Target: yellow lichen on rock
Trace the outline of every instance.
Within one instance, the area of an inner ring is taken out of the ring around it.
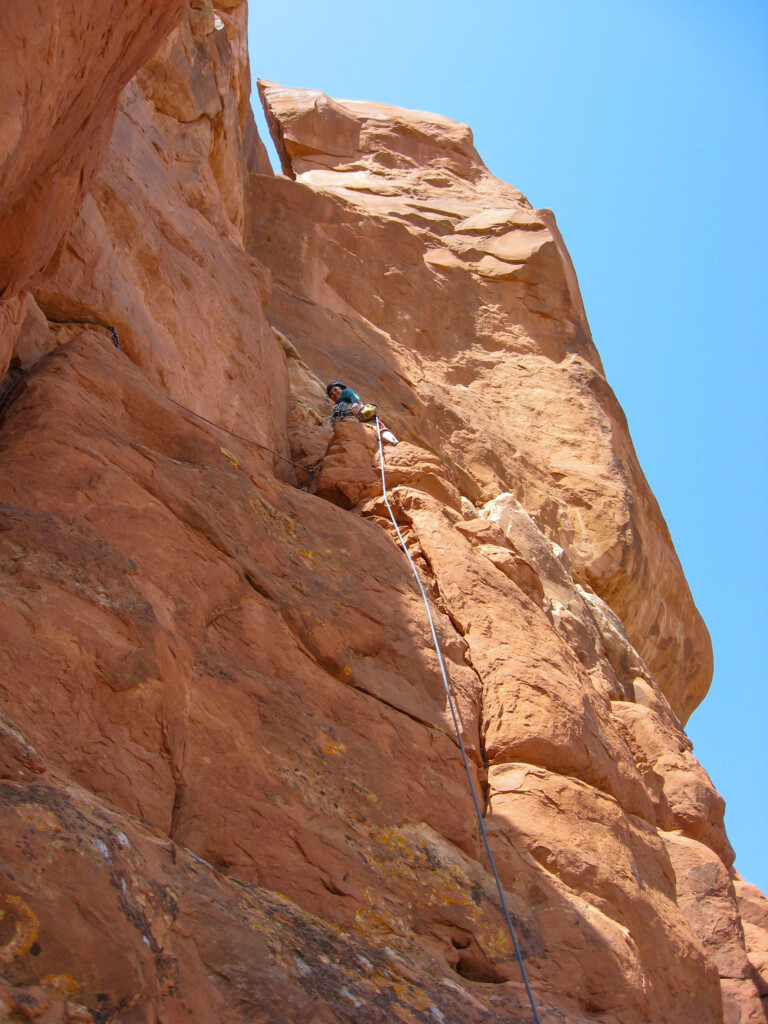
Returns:
[[[12,929],[12,933],[0,945],[0,962],[7,964],[29,952],[36,941],[39,933],[39,923],[37,917],[24,900],[17,896],[8,894],[0,894],[0,923],[4,932],[8,932],[9,925]]]

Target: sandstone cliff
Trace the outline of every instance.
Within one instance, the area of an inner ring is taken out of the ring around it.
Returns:
[[[285,173],[273,175],[252,122],[243,1],[31,8],[14,0],[3,9],[3,93],[16,98],[0,126],[2,254],[0,457],[0,769],[0,1018],[39,1021],[514,1022],[532,1019],[477,829],[423,605],[383,505],[376,433],[354,421],[329,430],[324,383],[338,374],[378,404],[403,443],[384,452],[391,504],[430,598],[495,856],[543,1021],[674,1024],[765,1021],[768,902],[735,873],[719,798],[682,729],[711,680],[710,643],[591,338],[574,271],[553,217],[488,173],[465,127],[435,115],[259,85]]]

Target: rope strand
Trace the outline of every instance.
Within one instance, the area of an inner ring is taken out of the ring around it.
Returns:
[[[384,501],[403,550],[409,562],[421,594],[426,610],[434,645],[437,655],[443,682],[458,742],[474,805],[478,823],[486,853],[491,866],[506,923],[513,945],[533,1014],[535,1024],[541,1024],[525,968],[523,959],[489,842],[483,817],[475,789],[464,744],[462,738],[457,714],[426,593],[413,561],[408,551],[388,499],[385,474],[385,466],[380,421],[377,415],[376,422],[379,446],[381,474]]]
[[[173,404],[197,419],[236,438],[242,442],[273,454],[276,458],[306,473],[308,477],[307,488],[311,486],[312,481],[317,470],[319,462],[311,467],[305,467],[281,455],[267,446],[248,438],[220,425],[183,405],[166,394],[164,397]],[[19,393],[19,387],[32,372],[36,368],[35,364],[19,376],[7,390],[0,397],[0,414],[11,405]],[[85,320],[78,320],[77,323],[85,323],[91,326],[97,326],[110,331],[115,349],[121,351],[116,329],[103,324],[97,321]]]
[[[232,436],[245,443],[273,454],[276,458],[301,470],[308,475],[307,487],[309,486],[317,469],[318,463],[311,467],[305,467],[281,455],[267,446],[239,434],[220,425],[183,405],[166,395],[164,397],[173,404],[198,419]]]

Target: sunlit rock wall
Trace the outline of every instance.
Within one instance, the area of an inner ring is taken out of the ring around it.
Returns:
[[[0,848],[0,1016],[15,1021],[521,1022],[532,1017],[483,851],[421,598],[382,502],[379,449],[372,428],[351,421],[331,432],[324,383],[338,374],[376,403],[403,443],[384,450],[391,505],[431,602],[478,794],[542,1020],[625,1024],[760,1021],[768,940],[768,903],[733,871],[720,800],[679,724],[701,698],[712,674],[710,645],[592,342],[572,266],[553,219],[486,171],[465,127],[438,117],[266,86],[263,95],[287,176],[272,175],[250,113],[245,3],[158,6],[141,22],[142,58],[113,67],[78,21],[39,11],[40,37],[56,32],[62,56],[121,102],[106,149],[94,150],[86,120],[68,131],[66,146],[96,153],[78,199],[48,197],[57,228],[48,250],[36,249],[34,216],[18,237],[38,270],[3,307],[8,368],[0,397]],[[28,24],[14,5],[11,25]]]

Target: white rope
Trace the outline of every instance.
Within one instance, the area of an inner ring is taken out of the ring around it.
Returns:
[[[459,721],[438,640],[427,596],[415,565],[410,555],[388,499],[385,472],[385,464],[379,416],[376,421],[379,449],[383,499],[403,550],[411,567],[425,606],[445,690],[456,734],[475,809],[477,819],[486,852],[496,884],[503,912],[519,965],[536,1024],[541,1024],[527,976],[521,952],[489,842],[482,814],[460,730]]]

